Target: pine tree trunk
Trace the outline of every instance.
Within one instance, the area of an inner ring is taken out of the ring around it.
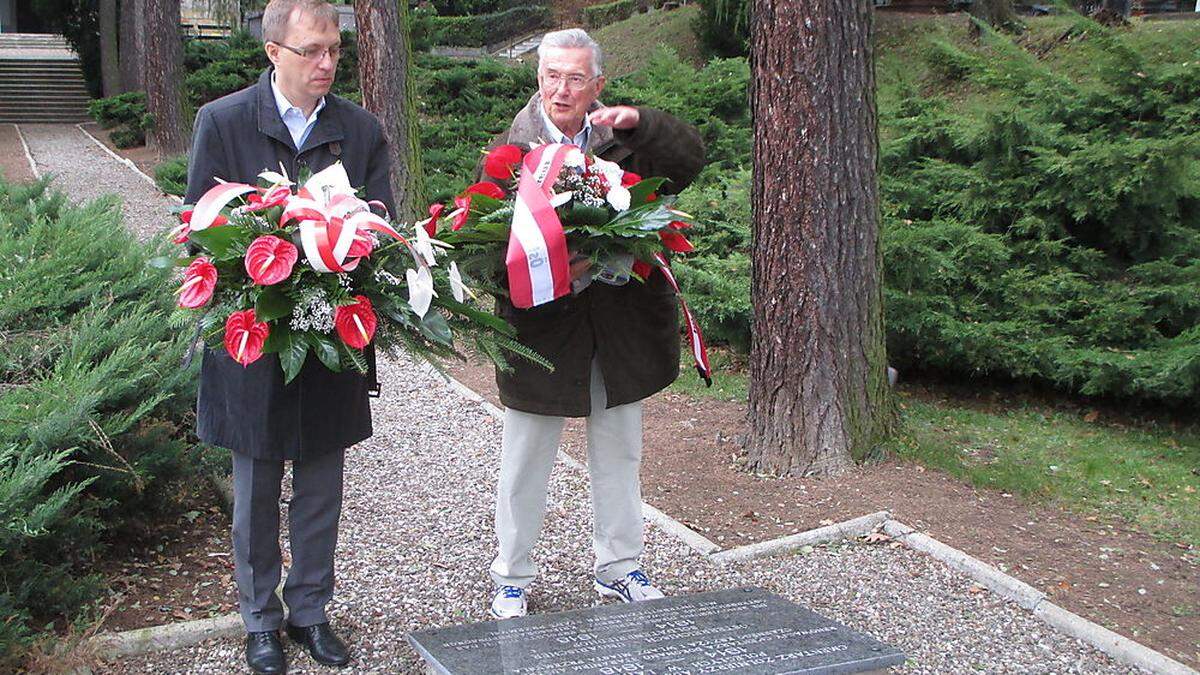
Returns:
[[[101,64],[102,94],[105,98],[121,92],[121,80],[118,62],[117,25],[117,0],[99,0],[98,22]]]
[[[359,72],[364,107],[378,117],[383,125],[391,153],[392,187],[398,213],[392,215],[401,220],[413,220],[425,207],[419,135],[417,125],[417,112],[410,69],[412,58],[407,22],[407,3],[393,0],[354,0],[358,44]]]
[[[144,0],[120,0],[119,68],[120,68],[122,91],[144,91],[144,38],[145,32],[144,9]]]
[[[751,68],[754,139],[752,300],[754,309],[750,367],[748,469],[780,475],[837,474],[871,453],[894,426],[895,411],[887,379],[882,303],[877,176],[878,145],[874,93],[872,0],[753,0]]]
[[[147,29],[145,35],[145,86],[148,111],[154,119],[154,127],[151,131],[160,159],[184,153],[187,148],[188,136],[183,127],[181,100],[182,46],[180,35],[180,0],[145,0],[145,22]]]

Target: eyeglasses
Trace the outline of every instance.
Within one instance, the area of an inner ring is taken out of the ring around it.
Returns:
[[[293,53],[308,61],[315,63],[319,63],[327,52],[331,60],[335,61],[340,57],[341,45],[334,45],[327,48],[321,48],[317,47],[309,48],[299,48],[275,42],[276,45]]]
[[[552,90],[557,88],[561,83],[566,82],[568,88],[573,91],[580,91],[589,83],[600,76],[586,77],[581,75],[575,74],[565,76],[554,71],[550,71],[542,74],[543,84]]]

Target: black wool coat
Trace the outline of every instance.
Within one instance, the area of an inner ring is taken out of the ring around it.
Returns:
[[[286,387],[276,354],[266,354],[245,368],[232,360],[223,349],[205,350],[200,376],[197,432],[202,441],[259,459],[299,460],[348,447],[372,435],[368,393],[377,387],[373,372],[366,376],[353,371],[331,372],[310,354],[300,374]],[[325,96],[326,103],[302,148],[296,148],[275,104],[268,69],[254,85],[204,105],[196,115],[185,202],[193,205],[217,180],[256,184],[259,172],[283,168],[294,181],[304,167],[315,173],[341,160],[354,187],[365,187],[366,199],[379,200],[394,212],[387,144],[380,122],[360,106],[332,94]],[[369,362],[374,363],[374,353],[368,348]]]
[[[495,372],[501,401],[513,409],[541,415],[580,417],[591,415],[590,370],[593,358],[597,359],[605,382],[607,408],[642,400],[671,384],[679,374],[680,343],[677,298],[663,274],[656,272],[644,283],[633,280],[619,287],[594,281],[577,295],[570,295],[531,309],[518,309],[505,297],[497,298],[497,313],[516,328],[518,340],[543,355],[556,366],[553,372],[518,358],[512,358],[513,372]],[[685,189],[705,165],[705,148],[697,129],[665,112],[639,106],[639,125],[629,131],[593,126],[589,151],[645,178],[661,176],[669,179],[658,192],[671,195]],[[493,141],[493,146],[508,143],[526,146],[549,138],[539,108],[541,98],[535,94],[506,131]]]

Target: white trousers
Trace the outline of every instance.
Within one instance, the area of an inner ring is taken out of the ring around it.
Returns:
[[[587,420],[588,465],[593,512],[593,545],[596,577],[605,582],[616,580],[639,567],[638,560],[644,548],[639,472],[642,446],[642,402],[637,402],[606,409],[607,400],[602,376],[597,363],[593,360],[590,381],[591,413]],[[526,413],[508,408],[505,413],[495,523],[499,551],[489,570],[496,585],[528,586],[539,573],[531,554],[544,522],[548,482],[556,457],[565,418]]]

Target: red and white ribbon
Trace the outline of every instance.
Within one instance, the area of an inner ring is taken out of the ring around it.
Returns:
[[[689,337],[689,341],[697,370],[708,386],[712,386],[712,372],[703,335],[687,305],[678,283],[670,269],[669,262],[662,253],[656,253],[655,258],[669,283],[675,291],[684,317]]]
[[[198,200],[193,210],[189,226],[190,231],[198,231],[208,229],[220,214],[221,210],[237,197],[258,190],[258,188],[247,184],[237,183],[220,183],[209,190]]]
[[[386,220],[369,211],[367,203],[351,195],[337,195],[325,207],[314,200],[299,196],[289,199],[280,218],[280,227],[292,220],[298,220],[302,247],[309,263],[317,272],[332,273],[348,272],[357,268],[359,258],[346,259],[356,238],[371,230],[381,232],[403,243],[412,251],[412,247],[406,239],[387,224]]]
[[[570,274],[566,238],[559,218],[549,199],[552,186],[556,181],[567,153],[578,148],[562,144],[547,144],[534,149],[523,160],[523,170],[518,186],[506,258],[511,300],[515,307],[525,309],[544,304],[570,293]]]

